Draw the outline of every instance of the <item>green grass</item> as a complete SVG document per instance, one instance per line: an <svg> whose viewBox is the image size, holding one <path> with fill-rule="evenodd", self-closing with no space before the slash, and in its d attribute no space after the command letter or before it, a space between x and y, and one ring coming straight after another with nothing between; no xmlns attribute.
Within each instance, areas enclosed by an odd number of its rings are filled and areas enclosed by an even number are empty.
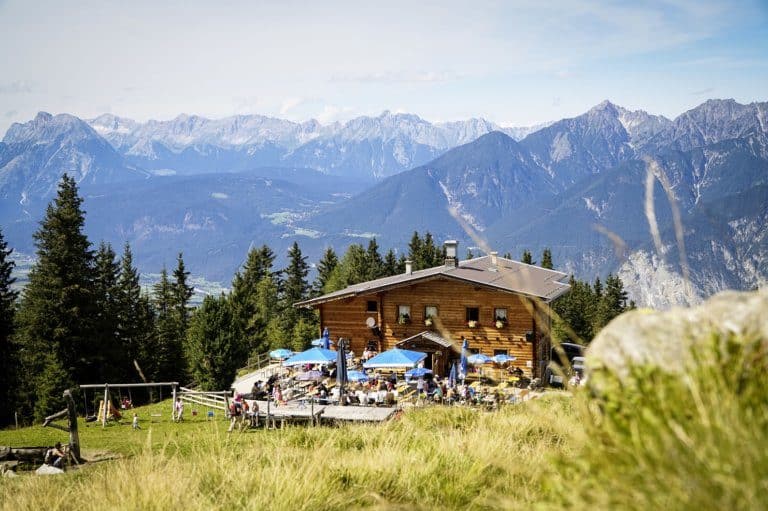
<svg viewBox="0 0 768 511"><path fill-rule="evenodd" d="M255 430L227 435L225 420L207 422L203 419L181 423L144 423L142 431L132 431L129 424L100 427L92 424L82 429L81 439L84 450L110 450L127 456L122 460L96 464L57 478L24 477L0 482L0 509L39 509L52 494L62 497L59 506L63 509L167 509L179 505L193 509L343 509L397 505L410 509L482 509L534 502L541 490L541 478L551 465L547 458L554 454L566 456L575 424L565 415L570 413L570 400L560 397L492 413L460 408L434 408L407 413L401 419L382 425L354 425L337 428L288 428L284 430ZM49 442L65 434L32 427L24 430L0 432L0 444ZM100 493L98 501L91 496Z"/></svg>
<svg viewBox="0 0 768 511"><path fill-rule="evenodd" d="M626 379L603 374L602 386L570 394L556 393L494 413L460 407L413 409L397 420L381 425L257 430L227 434L225 420L207 422L203 416L178 425L168 421L170 402L139 410L144 416L158 409L164 414L162 422L142 421L143 431L132 431L129 423L102 428L94 423L81 429L84 451L107 450L123 455L119 460L99 463L56 477L22 477L0 480L0 510L74 509L252 509L287 510L420 509L649 510L768 509L768 357L759 342L741 344L726 342L716 357L703 359L682 378L651 368L636 367ZM0 444L23 445L52 442L65 434L35 427L0 432Z"/></svg>

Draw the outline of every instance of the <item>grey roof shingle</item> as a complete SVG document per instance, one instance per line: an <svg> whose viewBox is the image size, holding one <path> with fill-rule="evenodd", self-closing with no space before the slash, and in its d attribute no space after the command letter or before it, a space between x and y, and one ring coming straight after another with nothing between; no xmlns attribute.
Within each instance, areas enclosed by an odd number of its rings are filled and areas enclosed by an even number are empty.
<svg viewBox="0 0 768 511"><path fill-rule="evenodd" d="M564 273L499 257L496 265L492 265L490 255L478 258L461 261L458 267L442 266L397 275L351 285L344 289L294 304L296 306L311 306L348 297L361 296L437 278L462 281L495 289L504 292L516 293L540 298L548 302L567 292L569 285L560 281L568 275Z"/></svg>

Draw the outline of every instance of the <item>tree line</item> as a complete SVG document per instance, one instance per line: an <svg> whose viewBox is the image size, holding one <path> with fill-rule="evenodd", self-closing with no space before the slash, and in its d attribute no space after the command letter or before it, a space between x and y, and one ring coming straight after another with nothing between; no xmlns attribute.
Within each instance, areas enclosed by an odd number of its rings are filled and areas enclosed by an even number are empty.
<svg viewBox="0 0 768 511"><path fill-rule="evenodd" d="M408 259L415 271L443 264L446 250L428 232L423 236L414 231L405 255L390 249L382 256L375 237L367 245L351 244L340 259L332 247L327 248L317 265L314 281L309 281L310 266L296 241L289 249L286 268L275 268L275 254L267 244L252 248L232 280L230 292L206 297L197 309L190 306L193 290L181 252L171 273L163 267L159 280L149 292L141 288L130 245L126 243L119 258L109 243L101 242L95 251L84 232L85 214L75 181L65 174L59 185L56 198L50 203L35 235L36 259L26 286L20 294L13 289L11 250L0 233L0 425L12 422L15 411L24 422L39 420L63 407L62 392L80 383L178 381L210 390L227 389L250 355L281 347L302 350L320 332L316 312L292 304L361 282L403 273ZM605 291L585 293L581 284L571 277L572 292L559 300L555 308L582 338L589 339L597 327L624 308L613 298L627 299L618 277L609 276ZM542 266L552 268L551 253L547 248L542 256ZM533 265L530 252L524 251L522 261Z"/></svg>

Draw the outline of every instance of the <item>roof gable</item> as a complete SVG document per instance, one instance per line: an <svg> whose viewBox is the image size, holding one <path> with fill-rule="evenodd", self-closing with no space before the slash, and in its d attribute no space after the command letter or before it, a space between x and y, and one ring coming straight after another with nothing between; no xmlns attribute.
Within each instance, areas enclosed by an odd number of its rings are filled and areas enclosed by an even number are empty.
<svg viewBox="0 0 768 511"><path fill-rule="evenodd" d="M568 284L561 282L567 274L503 258L496 257L496 264L493 264L490 255L478 258L462 261L456 266L440 266L382 278L352 285L344 289L295 304L295 306L312 306L331 301L358 296L363 296L438 278L456 280L508 293L515 293L550 301L565 293L569 288Z"/></svg>

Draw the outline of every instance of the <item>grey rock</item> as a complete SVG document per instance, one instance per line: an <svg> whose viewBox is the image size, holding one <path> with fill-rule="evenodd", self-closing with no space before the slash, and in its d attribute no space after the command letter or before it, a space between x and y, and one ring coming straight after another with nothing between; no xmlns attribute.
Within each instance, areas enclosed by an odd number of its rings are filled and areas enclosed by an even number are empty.
<svg viewBox="0 0 768 511"><path fill-rule="evenodd" d="M697 348L704 350L711 347L712 333L757 335L768 347L768 290L754 292L725 292L718 294L695 308L678 308L663 312L658 312L640 309L623 314L608 324L592 342L586 354L586 367L590 383L594 374L606 371L623 379L628 376L630 367L634 365L653 366L671 373L681 373L693 363L693 354Z"/></svg>
<svg viewBox="0 0 768 511"><path fill-rule="evenodd" d="M63 470L49 465L44 464L37 469L36 472L37 475L54 475L63 474L64 472Z"/></svg>

